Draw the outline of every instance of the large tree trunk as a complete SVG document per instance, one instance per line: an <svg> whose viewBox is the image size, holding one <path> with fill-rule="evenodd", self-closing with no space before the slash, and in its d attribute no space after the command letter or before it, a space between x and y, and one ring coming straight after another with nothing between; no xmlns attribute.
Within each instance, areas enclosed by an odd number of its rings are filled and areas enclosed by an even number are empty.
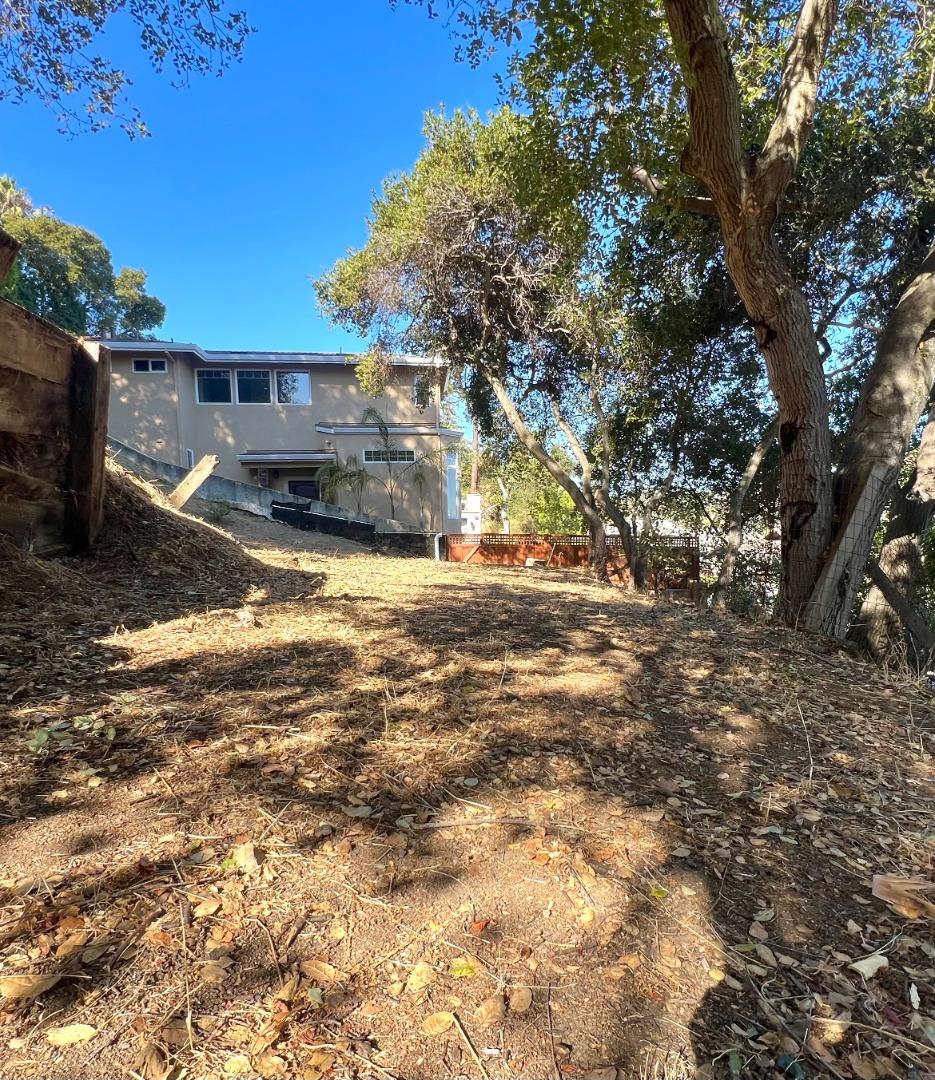
<svg viewBox="0 0 935 1080"><path fill-rule="evenodd" d="M645 562L641 555L634 531L626 516L610 495L610 465L612 454L612 442L609 420L603 407L597 387L592 384L590 388L590 397L600 433L600 480L594 491L595 500L599 510L607 516L616 527L623 547L630 574L630 580L633 587L641 591L646 585Z"/></svg>
<svg viewBox="0 0 935 1080"><path fill-rule="evenodd" d="M935 516L935 411L931 411L924 429L916 460L916 466L906 484L897 489L890 507L890 516L879 561L880 568L910 610L925 577L923 542ZM905 608L898 612L877 584L872 584L849 634L876 659L883 659L902 647L909 662L919 667L926 661L929 650L929 639L915 634L904 618Z"/></svg>
<svg viewBox="0 0 935 1080"><path fill-rule="evenodd" d="M935 512L935 503L910 498L914 477L906 485L897 489L891 505L891 514L878 564L908 608L914 608L916 595L925 578L922 544ZM877 584L872 584L849 635L879 661L897 652L904 652L909 663L917 669L928 661L929 639L920 640L890 603Z"/></svg>
<svg viewBox="0 0 935 1080"><path fill-rule="evenodd" d="M935 320L935 250L933 246L889 318L880 339L875 361L858 403L835 481L835 531L805 619L807 628L836 637L845 636L865 570L876 528L891 496L911 438L929 398L935 378L935 342L932 337Z"/></svg>
<svg viewBox="0 0 935 1080"><path fill-rule="evenodd" d="M779 406L778 431L781 458L780 501L782 580L776 615L789 626L797 624L809 600L829 536L831 515L829 409L819 348L806 299L795 284L771 236L762 236L762 226L742 228L726 246L730 273L754 325L772 388Z"/></svg>
<svg viewBox="0 0 935 1080"><path fill-rule="evenodd" d="M521 443L534 459L539 462L571 498L574 505L584 519L590 536L590 560L598 577L606 578L606 531L602 520L593 500L552 457L528 426L519 410L510 397L502 380L487 368L481 368L484 377L490 386L507 419Z"/></svg>
<svg viewBox="0 0 935 1080"><path fill-rule="evenodd" d="M740 98L727 43L727 30L715 0L666 0L666 12L675 47L687 71L690 136L683 155L682 167L705 186L721 226L728 269L755 330L779 409L781 460L782 581L777 613L786 623L795 625L808 601L829 536L831 516L828 403L818 343L806 299L795 283L772 234L782 197L794 173L811 128L819 75L835 18L834 0L804 0L786 58L773 124L762 150L756 157L743 149Z"/></svg>
<svg viewBox="0 0 935 1080"><path fill-rule="evenodd" d="M729 590L733 583L734 570L741 549L743 536L743 506L748 492L764 458L778 435L780 423L777 417L766 429L750 456L735 490L727 517L726 548L712 598L713 608L725 609Z"/></svg>
<svg viewBox="0 0 935 1080"><path fill-rule="evenodd" d="M638 581L637 565L638 561L630 525L621 511L613 503L609 495L609 442L602 439L602 457L599 469L599 482L596 487L593 482L593 467L590 459L572 427L565 417L555 398L546 393L556 424L564 435L572 452L578 461L582 476L581 486L586 498L593 506L599 519L603 513L616 525L630 571L630 583L634 585ZM606 527L602 526L599 537L588 521L591 538L591 562L600 577L606 576L608 549Z"/></svg>

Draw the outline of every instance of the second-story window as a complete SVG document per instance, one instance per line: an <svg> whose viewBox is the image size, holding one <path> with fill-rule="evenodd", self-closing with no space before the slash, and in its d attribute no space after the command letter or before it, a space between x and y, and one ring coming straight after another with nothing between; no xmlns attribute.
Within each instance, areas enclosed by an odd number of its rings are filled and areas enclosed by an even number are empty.
<svg viewBox="0 0 935 1080"><path fill-rule="evenodd" d="M132 369L134 373L165 373L167 370L167 363L165 359L161 358L133 358Z"/></svg>
<svg viewBox="0 0 935 1080"><path fill-rule="evenodd" d="M276 386L276 399L279 404L300 405L307 405L311 403L311 389L310 374L306 371L291 371L279 370L275 372Z"/></svg>
<svg viewBox="0 0 935 1080"><path fill-rule="evenodd" d="M197 403L230 403L232 399L231 394L231 386L230 371L225 369L218 370L200 369L196 372L197 384Z"/></svg>
<svg viewBox="0 0 935 1080"><path fill-rule="evenodd" d="M236 374L237 388L237 400L239 404L271 403L270 385L270 372L266 370L238 370Z"/></svg>

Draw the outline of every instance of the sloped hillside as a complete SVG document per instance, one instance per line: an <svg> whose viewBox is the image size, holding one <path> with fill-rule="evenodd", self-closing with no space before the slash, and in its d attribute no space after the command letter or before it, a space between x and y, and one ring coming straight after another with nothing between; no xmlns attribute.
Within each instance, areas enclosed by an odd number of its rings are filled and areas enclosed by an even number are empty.
<svg viewBox="0 0 935 1080"><path fill-rule="evenodd" d="M167 510L150 490L114 472L106 534L94 559L49 565L13 553L5 560L2 765L0 773L0 1057L5 1077L107 1077L484 1078L923 1077L935 1070L935 948L932 943L933 697L803 635L626 596L581 574L497 569L290 550L285 529L245 551L227 534Z"/></svg>

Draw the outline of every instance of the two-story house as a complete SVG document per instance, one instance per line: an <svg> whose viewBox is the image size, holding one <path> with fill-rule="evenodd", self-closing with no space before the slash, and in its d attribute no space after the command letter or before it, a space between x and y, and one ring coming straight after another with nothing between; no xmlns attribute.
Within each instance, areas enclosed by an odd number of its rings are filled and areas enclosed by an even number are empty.
<svg viewBox="0 0 935 1080"><path fill-rule="evenodd" d="M441 404L447 370L443 361L407 356L393 357L391 375L380 398L365 394L354 372L360 358L350 354L211 351L190 343L107 341L113 368L108 431L113 438L160 461L191 468L205 453L218 455L217 475L310 498L322 498L326 472L335 465L358 464L358 484L340 486L331 499L349 510L396 518L435 531L460 532L460 501L457 446L462 433L441 425ZM389 430L389 448L374 417L364 418L374 409Z"/></svg>

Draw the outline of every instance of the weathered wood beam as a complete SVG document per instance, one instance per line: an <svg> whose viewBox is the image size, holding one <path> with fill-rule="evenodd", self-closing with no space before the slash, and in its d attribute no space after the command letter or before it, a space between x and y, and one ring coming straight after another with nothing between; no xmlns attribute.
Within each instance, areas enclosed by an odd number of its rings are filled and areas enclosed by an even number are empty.
<svg viewBox="0 0 935 1080"><path fill-rule="evenodd" d="M219 464L219 458L215 455L205 455L183 479L171 493L168 497L168 501L174 508L179 509L193 496L195 492Z"/></svg>

